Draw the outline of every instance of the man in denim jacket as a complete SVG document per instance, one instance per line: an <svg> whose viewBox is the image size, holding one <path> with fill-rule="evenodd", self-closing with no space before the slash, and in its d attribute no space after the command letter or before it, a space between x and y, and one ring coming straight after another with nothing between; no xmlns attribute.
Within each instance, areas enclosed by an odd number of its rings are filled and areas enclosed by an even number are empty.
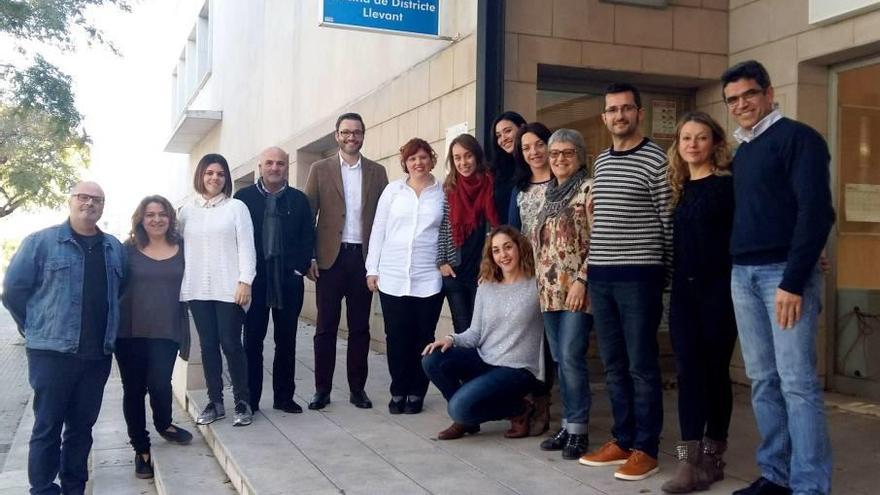
<svg viewBox="0 0 880 495"><path fill-rule="evenodd" d="M88 476L88 457L92 442L92 429L100 410L104 386L111 370L111 359L119 321L119 295L124 263L122 246L118 240L96 228L103 212L104 194L99 184L83 181L72 189L69 201L70 216L66 222L34 233L27 237L11 260L4 282L2 302L9 310L26 340L30 384L34 391L33 406L35 420L30 441L28 472L31 494L83 494ZM60 487L54 482L57 475L60 479Z"/></svg>

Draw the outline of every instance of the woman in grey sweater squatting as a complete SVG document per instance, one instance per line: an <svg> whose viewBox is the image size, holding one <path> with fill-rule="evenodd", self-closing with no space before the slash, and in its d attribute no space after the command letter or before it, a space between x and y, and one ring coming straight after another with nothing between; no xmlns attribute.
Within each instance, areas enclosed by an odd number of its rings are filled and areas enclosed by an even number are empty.
<svg viewBox="0 0 880 495"><path fill-rule="evenodd" d="M534 276L534 258L529 241L511 226L501 226L491 232L485 248L480 273L481 283L478 287L472 321L467 331L438 339L424 348L422 364L427 375L448 401L448 412L453 421L453 425L438 433L439 440L450 440L478 432L481 423L506 418L511 419L512 427L504 436L518 438L528 431L528 422L534 408L523 398L534 389L535 380L543 380L543 324Z"/></svg>

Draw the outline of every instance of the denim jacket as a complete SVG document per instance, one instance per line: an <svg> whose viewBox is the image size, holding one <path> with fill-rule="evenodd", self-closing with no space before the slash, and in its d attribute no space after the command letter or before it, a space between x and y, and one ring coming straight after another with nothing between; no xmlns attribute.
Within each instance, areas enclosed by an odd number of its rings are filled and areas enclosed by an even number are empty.
<svg viewBox="0 0 880 495"><path fill-rule="evenodd" d="M78 351L81 330L82 296L84 273L84 254L74 238L69 221L31 234L23 242L9 264L3 285L2 303L9 310L26 340L26 348L71 353ZM105 234L103 243L108 289L108 314L104 345L104 354L112 354L119 324L119 297L124 267L124 251L120 242L111 235Z"/></svg>

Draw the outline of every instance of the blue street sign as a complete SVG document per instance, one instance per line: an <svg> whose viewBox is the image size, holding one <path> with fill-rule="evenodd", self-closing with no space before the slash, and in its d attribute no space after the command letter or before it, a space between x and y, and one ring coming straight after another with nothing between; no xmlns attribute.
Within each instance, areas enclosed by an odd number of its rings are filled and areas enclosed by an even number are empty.
<svg viewBox="0 0 880 495"><path fill-rule="evenodd" d="M342 27L389 32L403 34L413 34L425 36L438 36L439 28L439 0L323 0L323 10L321 26Z"/></svg>

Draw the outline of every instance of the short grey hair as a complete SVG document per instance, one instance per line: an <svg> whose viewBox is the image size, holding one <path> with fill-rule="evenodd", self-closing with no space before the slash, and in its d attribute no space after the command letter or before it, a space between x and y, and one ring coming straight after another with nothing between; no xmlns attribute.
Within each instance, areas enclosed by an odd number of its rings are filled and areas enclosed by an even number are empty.
<svg viewBox="0 0 880 495"><path fill-rule="evenodd" d="M581 133L577 130L566 128L560 128L554 132L550 137L547 144L549 149L554 143L568 143L575 146L576 154L579 164L584 167L587 167L587 154L585 141Z"/></svg>

